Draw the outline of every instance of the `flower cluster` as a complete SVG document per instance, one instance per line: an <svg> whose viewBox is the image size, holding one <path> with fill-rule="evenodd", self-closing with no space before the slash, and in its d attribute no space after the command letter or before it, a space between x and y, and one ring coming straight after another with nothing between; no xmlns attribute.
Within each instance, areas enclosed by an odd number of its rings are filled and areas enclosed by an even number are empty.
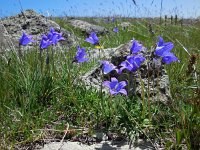
<svg viewBox="0 0 200 150"><path fill-rule="evenodd" d="M65 39L62 35L62 33L60 33L56 32L54 28L51 28L48 34L46 35L42 35L42 37L40 43L40 49L45 49L49 47L51 45L55 45L61 40L65 40ZM85 51L86 51L85 48L80 48L80 46L77 47L77 52L75 58L75 62L76 62L80 63L85 62L89 60L86 56L87 55ZM32 39L32 35L27 35L24 31L20 39L19 40L19 45L21 45L25 46L32 42L35 42ZM95 33L93 33L91 38L90 43L92 40L94 44L98 43L98 38Z"/></svg>
<svg viewBox="0 0 200 150"><path fill-rule="evenodd" d="M103 69L103 73L106 74L110 73L111 71L116 70L117 72L117 73L121 74L124 69L129 70L127 71L133 72L137 71L137 70L145 60L145 58L141 55L135 55L142 49L142 45L137 42L138 41L133 41L133 43L130 49L132 53L131 55L127 56L126 60L120 63L122 64L119 65L119 69L116 68L118 67L107 61L102 61ZM121 93L127 95L127 91L123 88L127 85L125 81L121 81L119 84L118 81L116 78L111 78L111 82L109 81L105 81L103 85L109 88L110 89L110 93L111 95L115 95L119 93ZM116 86L113 86L114 85Z"/></svg>
<svg viewBox="0 0 200 150"><path fill-rule="evenodd" d="M51 28L49 33L47 34L49 35L42 35L42 37L40 43L40 48L43 49L47 48L51 45L55 45L61 40L65 40L63 36L62 38L62 33L59 33L54 30L54 28ZM19 40L19 45L21 45L25 46L32 42L35 42L32 39L32 35L27 35L24 31L20 39Z"/></svg>
<svg viewBox="0 0 200 150"><path fill-rule="evenodd" d="M40 48L43 49L44 49L51 45L55 45L61 40L66 40L62 37L62 33L59 33L54 30L54 28L51 28L50 31L46 37L46 35L42 35L42 38L40 44Z"/></svg>
<svg viewBox="0 0 200 150"><path fill-rule="evenodd" d="M126 60L122 61L119 66L116 66L108 61L105 60L101 61L103 74L109 74L110 72L115 70L120 75L123 71L125 69L131 72L135 72L140 68L142 64L146 59L140 54L137 54L142 50L143 46L138 41L134 40L131 47L130 48L130 55L126 56ZM177 57L171 52L174 46L172 42L164 42L163 38L159 36L159 42L158 40L157 45L154 54L157 57L152 59L156 62L157 62L157 58L161 58L161 61L166 64L169 64L176 61L179 61ZM42 35L42 37L40 43L40 49L44 49L49 47L51 45L55 45L61 40L66 40L62 37L62 33L60 33L56 32L52 27L47 35ZM128 82L124 81L119 82L115 77L111 77L111 81L105 81L103 82L103 86L107 87L110 89L110 93L111 95L115 95L119 93L126 95L127 95L127 93L126 89L124 89ZM77 46L77 50L76 55L74 58L74 62L80 63L84 62L88 62L89 58L87 58L86 49L79 46ZM31 35L27 35L24 31L19 41L19 45L21 45L25 46L30 43L34 42ZM94 31L89 36L89 37L85 39L85 41L95 46L100 46L99 41L99 39ZM116 27L112 30L115 32L119 32L118 28Z"/></svg>
<svg viewBox="0 0 200 150"><path fill-rule="evenodd" d="M116 70L117 72L117 73L121 74L124 69L125 69L131 72L135 72L139 69L142 64L146 59L140 54L138 54L142 49L143 46L138 41L134 40L130 49L131 54L127 56L125 61L122 61L119 66L119 69L116 68L118 67L107 61L102 61L103 67L103 73L106 74L110 73L111 71ZM156 56L157 57L161 57L163 63L168 64L175 61L179 61L178 58L170 51L172 50L174 46L172 42L167 42L165 43L162 37L159 37L159 42L158 40L157 46L154 53ZM103 85L106 87L108 87L110 89L110 93L111 95L115 95L119 93L121 93L125 95L127 95L127 91L123 88L128 84L124 81L118 82L118 80L117 79L112 77L111 80L112 81L104 81ZM158 59L154 58L152 59L158 61L156 60Z"/></svg>
<svg viewBox="0 0 200 150"><path fill-rule="evenodd" d="M113 77L112 79L111 77L111 81L105 81L103 82L103 86L108 87L110 89L110 93L111 95L115 95L119 93L121 93L125 95L127 95L127 91L123 88L128 84L124 81L118 82L118 80L117 79ZM120 70L116 68L118 67L108 61L104 60L105 61L101 61L103 74L107 74L114 70L118 73L119 71ZM92 32L88 38L87 37L85 41L93 45L98 46L99 46L99 40L95 32ZM118 32L118 31L117 27L115 30Z"/></svg>

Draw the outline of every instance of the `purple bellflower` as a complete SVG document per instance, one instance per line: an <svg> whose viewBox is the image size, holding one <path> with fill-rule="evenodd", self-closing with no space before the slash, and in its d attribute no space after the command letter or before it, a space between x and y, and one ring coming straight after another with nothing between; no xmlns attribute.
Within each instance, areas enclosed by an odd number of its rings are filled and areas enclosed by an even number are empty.
<svg viewBox="0 0 200 150"><path fill-rule="evenodd" d="M142 48L142 44L138 43L138 41L134 40L131 48L130 49L133 54L135 54L139 52Z"/></svg>
<svg viewBox="0 0 200 150"><path fill-rule="evenodd" d="M172 42L167 42L165 43L162 37L159 37L159 41L158 41L156 49L154 54L157 56L161 57L162 58L162 62L166 64L170 64L170 63L175 61L179 61L178 58L170 51L172 50L174 46Z"/></svg>
<svg viewBox="0 0 200 150"><path fill-rule="evenodd" d="M30 42L34 42L32 39L32 35L27 35L24 31L20 39L19 40L19 45L21 45L25 46L29 44Z"/></svg>
<svg viewBox="0 0 200 150"><path fill-rule="evenodd" d="M40 49L44 49L51 45L52 44L52 40L51 42L48 37L46 35L42 35L42 38L40 44Z"/></svg>
<svg viewBox="0 0 200 150"><path fill-rule="evenodd" d="M113 18L115 17L111 18L111 22L115 22L115 18Z"/></svg>
<svg viewBox="0 0 200 150"><path fill-rule="evenodd" d="M142 55L138 55L134 56L130 55L132 56L127 56L127 59L125 61L121 62L120 66L122 67L119 69L119 73L123 72L122 71L122 70L127 69L127 70L135 72L141 65L145 60L145 59Z"/></svg>
<svg viewBox="0 0 200 150"><path fill-rule="evenodd" d="M165 52L162 57L162 62L166 64L169 64L173 62L178 61L179 63L179 60L173 53L169 52Z"/></svg>
<svg viewBox="0 0 200 150"><path fill-rule="evenodd" d="M103 74L107 74L114 70L116 70L118 73L118 71L117 67L108 61L105 61L105 60L101 62L103 65Z"/></svg>
<svg viewBox="0 0 200 150"><path fill-rule="evenodd" d="M94 45L98 45L99 44L99 40L95 32L91 32L91 33L88 39L87 37L85 41Z"/></svg>
<svg viewBox="0 0 200 150"><path fill-rule="evenodd" d="M113 30L113 32L118 33L119 31L119 30L116 26Z"/></svg>
<svg viewBox="0 0 200 150"><path fill-rule="evenodd" d="M45 35L43 35L40 43L40 48L42 49L49 48L47 47L51 45L55 45L61 40L66 40L62 37L62 33L59 33L54 30L54 28L51 28L50 31L47 36Z"/></svg>
<svg viewBox="0 0 200 150"><path fill-rule="evenodd" d="M66 40L62 37L62 33L60 33L56 32L54 28L51 28L50 31L47 36L50 41L52 41L52 44L55 45L61 40Z"/></svg>
<svg viewBox="0 0 200 150"><path fill-rule="evenodd" d="M162 57L165 52L169 52L173 49L174 45L172 42L167 42L165 43L162 37L159 37L159 42L158 40L157 46L155 50L155 55Z"/></svg>
<svg viewBox="0 0 200 150"><path fill-rule="evenodd" d="M105 81L103 82L103 86L108 87L110 90L110 94L113 95L117 95L119 93L123 93L121 94L127 95L127 91L123 88L127 85L126 81L117 82L119 81L114 77L112 77L111 79L111 83L110 81Z"/></svg>
<svg viewBox="0 0 200 150"><path fill-rule="evenodd" d="M75 57L75 61L79 63L85 62L89 60L89 59L85 57L87 55L85 51L85 48L80 48L80 46L77 47L77 52Z"/></svg>

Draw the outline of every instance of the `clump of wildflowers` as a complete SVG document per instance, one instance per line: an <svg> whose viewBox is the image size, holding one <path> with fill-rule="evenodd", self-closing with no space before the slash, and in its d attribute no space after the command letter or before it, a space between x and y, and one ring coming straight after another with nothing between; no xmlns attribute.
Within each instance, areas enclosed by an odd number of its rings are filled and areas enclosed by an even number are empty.
<svg viewBox="0 0 200 150"><path fill-rule="evenodd" d="M19 45L21 45L25 46L32 42L34 42L32 39L32 35L29 35L24 32L23 33L20 39L19 40Z"/></svg>
<svg viewBox="0 0 200 150"><path fill-rule="evenodd" d="M105 81L103 82L103 86L108 87L110 90L110 94L112 95L116 95L120 93L125 94L123 95L127 95L127 91L123 88L127 85L126 81L117 82L119 81L114 77L113 78L112 76L111 81Z"/></svg>
<svg viewBox="0 0 200 150"><path fill-rule="evenodd" d="M85 48L81 48L79 45L77 48L77 52L75 57L75 61L79 63L86 62L90 59L86 58L87 55L85 51Z"/></svg>
<svg viewBox="0 0 200 150"><path fill-rule="evenodd" d="M54 28L51 28L50 31L46 37L46 35L42 35L42 38L40 44L40 48L43 49L47 48L51 45L55 45L61 40L66 40L62 37L62 33L59 33L54 30Z"/></svg>

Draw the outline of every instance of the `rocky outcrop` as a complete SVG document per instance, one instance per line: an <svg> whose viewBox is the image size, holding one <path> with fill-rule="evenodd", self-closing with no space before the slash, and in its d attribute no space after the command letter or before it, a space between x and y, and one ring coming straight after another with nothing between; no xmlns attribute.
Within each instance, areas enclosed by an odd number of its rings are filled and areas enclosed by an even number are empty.
<svg viewBox="0 0 200 150"><path fill-rule="evenodd" d="M110 80L111 77L115 77L120 81L128 81L129 85L127 89L129 97L130 96L138 96L142 98L149 99L154 102L158 101L166 104L166 103L170 102L171 98L170 90L169 85L169 79L165 69L164 70L163 64L154 61L153 58L153 52L150 50L146 50L144 47L143 49L140 53L149 61L145 61L138 71L134 73L126 70L124 70L122 74L117 74L116 71L113 71L107 75L103 75L101 69L102 71L102 67L101 64L100 64L92 69L83 76L82 75L82 80L85 82L88 87L93 87L98 90L101 86L102 80L102 76L104 80ZM116 48L105 49L101 51L101 56L102 60L107 60L111 62L115 65L118 66L121 62L125 60L127 55L129 55L132 42L129 42ZM99 56L97 52L93 51L93 52L94 53L89 55L93 58L99 58ZM108 93L108 89L103 88L104 92Z"/></svg>
<svg viewBox="0 0 200 150"><path fill-rule="evenodd" d="M72 20L70 21L69 21L71 25L75 27L75 28L79 28L82 32L89 34L92 32L96 32L98 34L104 34L108 32L108 30L106 28L92 24L89 23L85 21L79 20Z"/></svg>
<svg viewBox="0 0 200 150"><path fill-rule="evenodd" d="M42 34L47 34L52 26L57 31L62 32L64 37L66 40L61 42L61 45L70 46L72 46L75 42L76 37L74 35L67 31L61 28L58 24L53 21L50 20L39 14L38 14L32 10L27 10L23 12L15 16L10 17L2 19L0 22L1 26L0 26L2 31L2 29L6 32L4 32L2 37L9 36L9 38L12 42L15 47L18 47L18 43L19 39L22 34L23 30L24 31L28 34L33 35L34 40L38 41L39 42ZM1 46L2 45L6 45L4 40L0 39ZM33 46L34 44L30 45L28 46ZM7 45L6 48L8 48Z"/></svg>

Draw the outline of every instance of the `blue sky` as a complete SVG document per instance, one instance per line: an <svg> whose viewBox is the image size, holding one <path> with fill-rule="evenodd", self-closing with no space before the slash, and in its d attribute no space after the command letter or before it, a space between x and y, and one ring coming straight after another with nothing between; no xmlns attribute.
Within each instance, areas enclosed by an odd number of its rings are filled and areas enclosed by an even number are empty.
<svg viewBox="0 0 200 150"><path fill-rule="evenodd" d="M50 15L57 16L96 16L100 17L105 16L113 16L117 15L133 17L155 17L160 15L161 4L161 0L135 0L137 4L137 7L134 5L132 0L4 0L0 0L0 17L11 16L16 14L20 12L22 5L23 10L29 9L33 9L38 12L46 16ZM178 14L178 16L186 18L192 17L194 18L200 16L200 0L163 0L162 9L162 15L173 15ZM20 1L21 1L21 7L20 5Z"/></svg>

